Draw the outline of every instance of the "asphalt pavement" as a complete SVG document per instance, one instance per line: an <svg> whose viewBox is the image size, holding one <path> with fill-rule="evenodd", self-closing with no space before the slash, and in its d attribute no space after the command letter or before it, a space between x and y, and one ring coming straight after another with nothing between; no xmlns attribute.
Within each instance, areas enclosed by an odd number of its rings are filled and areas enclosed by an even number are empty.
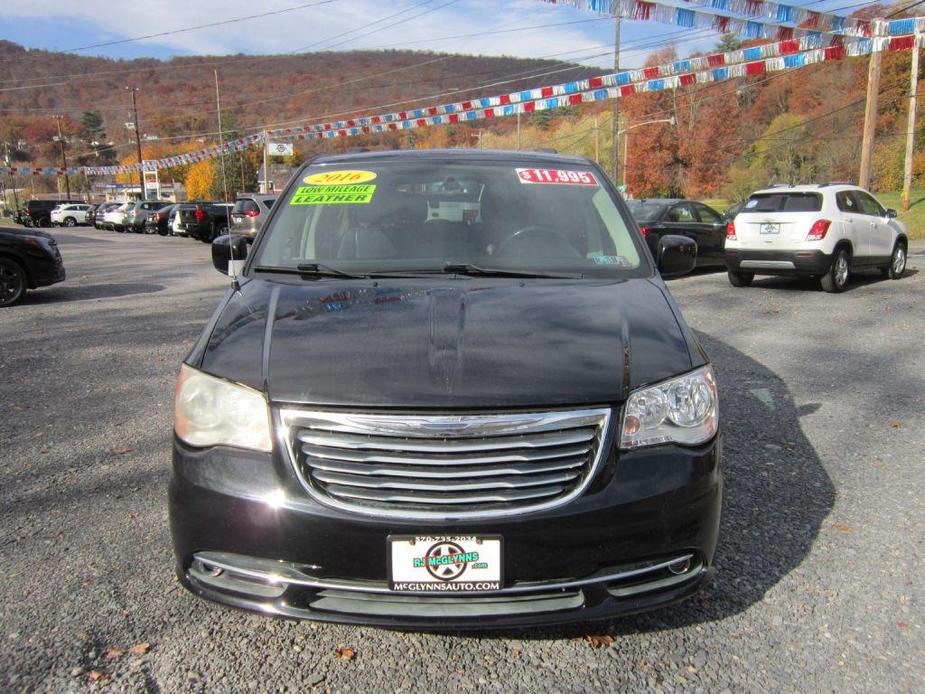
<svg viewBox="0 0 925 694"><path fill-rule="evenodd" d="M897 282L863 276L843 295L827 295L805 280L759 279L748 289L733 289L723 273L699 273L670 283L672 292L715 363L720 384L726 490L716 580L703 594L679 606L602 625L495 633L427 634L277 620L209 604L185 592L175 580L166 509L175 372L228 282L211 268L208 246L191 240L118 234L83 228L56 232L69 276L65 283L30 293L23 304L0 312L0 691L417 691L925 691L923 513L925 509L925 301L925 247L914 247L907 276Z"/></svg>

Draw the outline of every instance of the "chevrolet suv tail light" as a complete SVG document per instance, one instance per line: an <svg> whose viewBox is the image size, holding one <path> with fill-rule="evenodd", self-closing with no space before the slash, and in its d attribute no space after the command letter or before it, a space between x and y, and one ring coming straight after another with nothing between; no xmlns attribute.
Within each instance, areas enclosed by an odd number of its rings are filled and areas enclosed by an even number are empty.
<svg viewBox="0 0 925 694"><path fill-rule="evenodd" d="M806 241L816 241L824 239L832 221L825 219L820 219L813 224L806 238Z"/></svg>
<svg viewBox="0 0 925 694"><path fill-rule="evenodd" d="M203 222L206 218L206 212L200 207L196 207L194 214L195 220L198 222Z"/></svg>
<svg viewBox="0 0 925 694"><path fill-rule="evenodd" d="M257 217L259 214L259 210L254 209L256 210L248 210L243 213L245 217Z"/></svg>
<svg viewBox="0 0 925 694"><path fill-rule="evenodd" d="M726 230L726 239L735 241L737 238L735 226L734 221L730 221L727 225Z"/></svg>
<svg viewBox="0 0 925 694"><path fill-rule="evenodd" d="M651 232L651 228L650 228L646 226L640 226L640 231L643 236L648 236Z"/></svg>

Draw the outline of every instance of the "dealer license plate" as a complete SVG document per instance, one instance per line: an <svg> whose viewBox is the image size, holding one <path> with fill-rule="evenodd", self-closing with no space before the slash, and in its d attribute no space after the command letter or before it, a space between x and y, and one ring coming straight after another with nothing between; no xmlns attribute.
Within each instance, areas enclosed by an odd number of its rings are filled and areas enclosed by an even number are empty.
<svg viewBox="0 0 925 694"><path fill-rule="evenodd" d="M760 234L779 234L780 230L780 223L762 223L760 229Z"/></svg>
<svg viewBox="0 0 925 694"><path fill-rule="evenodd" d="M389 575L391 591L438 594L458 592L471 593L496 591L502 587L502 537L495 535L483 536L392 536L388 538Z"/></svg>

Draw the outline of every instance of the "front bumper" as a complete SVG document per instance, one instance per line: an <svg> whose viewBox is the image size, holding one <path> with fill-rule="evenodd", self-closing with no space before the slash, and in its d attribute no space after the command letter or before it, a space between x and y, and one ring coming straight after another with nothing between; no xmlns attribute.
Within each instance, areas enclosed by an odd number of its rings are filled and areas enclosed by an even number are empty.
<svg viewBox="0 0 925 694"><path fill-rule="evenodd" d="M423 629L508 627L597 620L666 606L695 594L710 578L719 525L722 490L720 469L721 441L720 437L697 449L667 446L610 456L582 497L558 508L497 519L446 523L388 519L336 510L309 498L284 457L223 448L195 451L176 441L170 492L170 520L180 581L195 594L224 604L286 617ZM421 595L391 592L388 588L386 538L391 534L503 535L504 541L504 584L501 591L474 595Z"/></svg>
<svg viewBox="0 0 925 694"><path fill-rule="evenodd" d="M728 270L735 272L751 272L764 275L788 275L819 276L828 272L832 264L833 256L820 250L787 250L783 251L769 250L727 249L725 253L725 261Z"/></svg>

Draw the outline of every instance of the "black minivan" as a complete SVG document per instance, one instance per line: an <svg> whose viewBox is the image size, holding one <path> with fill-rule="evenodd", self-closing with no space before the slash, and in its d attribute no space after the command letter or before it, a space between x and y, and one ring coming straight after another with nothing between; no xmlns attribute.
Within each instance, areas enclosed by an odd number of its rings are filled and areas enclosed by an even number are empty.
<svg viewBox="0 0 925 694"><path fill-rule="evenodd" d="M301 169L282 193L252 246L240 237L221 236L213 244L213 263L233 276L230 288L179 372L169 505L178 576L190 591L220 603L286 617L428 629L528 625L592 620L664 606L692 595L709 580L718 533L722 491L717 389L711 365L661 279L690 271L697 255L694 240L663 236L654 258L618 193L601 169L587 159L543 153L419 149L319 157Z"/></svg>

